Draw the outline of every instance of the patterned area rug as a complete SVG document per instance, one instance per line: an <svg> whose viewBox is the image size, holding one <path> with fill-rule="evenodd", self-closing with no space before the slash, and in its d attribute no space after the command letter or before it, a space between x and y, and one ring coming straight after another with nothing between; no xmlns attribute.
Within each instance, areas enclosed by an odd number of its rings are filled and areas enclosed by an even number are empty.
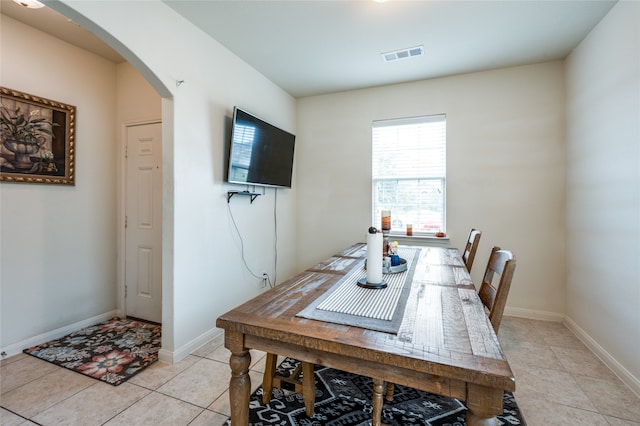
<svg viewBox="0 0 640 426"><path fill-rule="evenodd" d="M74 371L116 386L124 382L157 360L159 350L161 346L161 325L148 323L138 320L114 318L109 321L82 329L59 339L26 349L22 352Z"/></svg>
<svg viewBox="0 0 640 426"><path fill-rule="evenodd" d="M288 390L274 388L271 401L266 406L262 404L262 387L258 388L250 397L250 425L257 426L277 425L282 426L325 426L329 425L352 426L371 425L371 410L372 382L370 378L316 365L315 369L316 393L314 417L306 417L302 395ZM382 415L382 423L394 426L460 426L465 425L466 406L456 399L444 397L402 386L396 384L394 392L394 400L390 403L385 400ZM504 413L498 417L498 425L527 425L512 394L505 391L504 398ZM287 357L278 368L279 374L290 374L298 362ZM225 425L230 425L230 420L226 420Z"/></svg>

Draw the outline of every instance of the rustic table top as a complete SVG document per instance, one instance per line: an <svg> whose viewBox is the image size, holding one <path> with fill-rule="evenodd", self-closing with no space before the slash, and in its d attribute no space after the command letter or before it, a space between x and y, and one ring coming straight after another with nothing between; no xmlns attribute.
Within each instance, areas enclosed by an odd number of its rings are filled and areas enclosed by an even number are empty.
<svg viewBox="0 0 640 426"><path fill-rule="evenodd" d="M346 325L308 319L296 315L356 268L363 268L367 245L359 242L219 317L216 326L225 329L228 349L240 347L253 348L298 358L305 361L350 371L466 400L466 384L515 391L515 379L457 249L437 247L422 247L416 267L399 332L395 334L371 330L353 325Z"/></svg>

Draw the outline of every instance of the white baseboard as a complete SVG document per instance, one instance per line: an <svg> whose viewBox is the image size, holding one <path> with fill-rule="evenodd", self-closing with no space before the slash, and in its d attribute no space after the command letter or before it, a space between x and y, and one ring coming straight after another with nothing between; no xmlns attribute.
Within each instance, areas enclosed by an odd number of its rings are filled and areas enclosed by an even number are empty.
<svg viewBox="0 0 640 426"><path fill-rule="evenodd" d="M560 313L545 311L534 310L519 308L514 308L506 307L505 310L504 315L538 320L559 322L563 322L565 318L565 315Z"/></svg>
<svg viewBox="0 0 640 426"><path fill-rule="evenodd" d="M173 364L174 362L173 352L164 349L160 349L158 353L158 360L169 364Z"/></svg>
<svg viewBox="0 0 640 426"><path fill-rule="evenodd" d="M570 317L565 317L564 323L588 348L624 382L634 393L640 397L640 378L635 377L610 354L590 336L576 323Z"/></svg>
<svg viewBox="0 0 640 426"><path fill-rule="evenodd" d="M172 351L161 349L159 352L159 361L165 362L171 364L177 363L192 353L211 340L223 334L223 330L221 329L214 328L202 334L176 350Z"/></svg>
<svg viewBox="0 0 640 426"><path fill-rule="evenodd" d="M114 317L123 315L120 310L114 310L74 323L70 324L60 328L44 333L38 335L18 342L1 349L2 354L2 358L8 357L19 354L25 349L56 339L60 338L66 335L83 328L106 321Z"/></svg>
<svg viewBox="0 0 640 426"><path fill-rule="evenodd" d="M539 320L561 322L565 324L574 335L579 339L615 374L636 394L640 397L640 379L634 376L579 326L570 318L563 314L551 312L506 307L504 315Z"/></svg>
<svg viewBox="0 0 640 426"><path fill-rule="evenodd" d="M90 318L67 325L12 344L0 349L2 359L19 354L25 349L52 340L57 339L80 329L99 323L106 321L114 317L123 315L120 310L114 310ZM213 328L194 339L175 351L160 349L158 356L158 360L172 364L178 362L211 340L223 334L223 329Z"/></svg>

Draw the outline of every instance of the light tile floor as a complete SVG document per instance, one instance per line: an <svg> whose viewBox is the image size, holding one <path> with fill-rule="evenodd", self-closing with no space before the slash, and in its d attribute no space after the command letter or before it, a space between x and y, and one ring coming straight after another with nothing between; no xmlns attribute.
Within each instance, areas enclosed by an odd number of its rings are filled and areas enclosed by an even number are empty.
<svg viewBox="0 0 640 426"><path fill-rule="evenodd" d="M190 425L195 426L222 425L229 413L228 388L229 375L228 352L224 347L222 338L216 338L175 365L157 362L122 385L115 387L22 354L0 361L0 422L1 426L18 425L110 425ZM640 425L640 399L607 368L562 324L511 317L504 317L499 337L516 377L516 399L529 426ZM260 383L264 366L264 353L252 351L251 381L254 390Z"/></svg>

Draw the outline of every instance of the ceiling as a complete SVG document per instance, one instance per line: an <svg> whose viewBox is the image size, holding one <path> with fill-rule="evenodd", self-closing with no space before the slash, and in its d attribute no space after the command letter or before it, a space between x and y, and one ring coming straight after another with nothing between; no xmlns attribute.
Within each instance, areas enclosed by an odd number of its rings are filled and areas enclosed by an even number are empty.
<svg viewBox="0 0 640 426"><path fill-rule="evenodd" d="M316 1L310 0L278 1L162 0L166 4L292 95L298 97L405 82L565 58L607 13L616 2L595 0L429 1L390 0L382 3L369 0L347 1ZM87 31L48 8L29 10L8 0L1 0L2 13L116 62L122 62L122 58ZM423 45L424 55L388 62L382 60L381 53Z"/></svg>
<svg viewBox="0 0 640 426"><path fill-rule="evenodd" d="M46 7L39 9L29 9L19 5L10 0L0 0L0 12L10 17L76 46L92 52L112 61L117 63L124 62L124 58L94 35L69 19L50 8Z"/></svg>

